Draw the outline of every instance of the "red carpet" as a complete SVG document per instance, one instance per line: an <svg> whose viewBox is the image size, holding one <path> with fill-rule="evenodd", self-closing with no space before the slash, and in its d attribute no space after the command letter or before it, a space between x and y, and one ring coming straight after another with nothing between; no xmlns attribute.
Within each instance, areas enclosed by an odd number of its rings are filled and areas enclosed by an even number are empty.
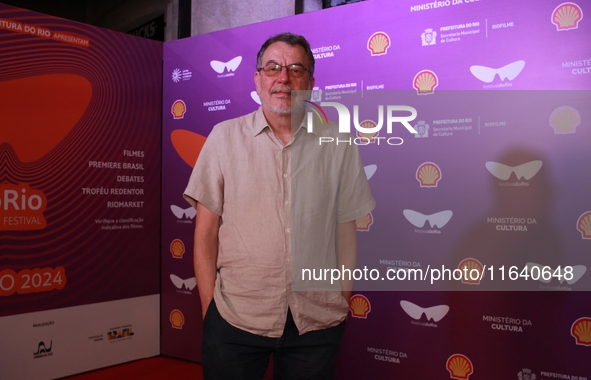
<svg viewBox="0 0 591 380"><path fill-rule="evenodd" d="M64 378L68 380L128 380L135 379L150 380L154 379L197 380L203 380L202 369L200 364L183 360L160 356L156 357L143 359L119 365Z"/></svg>

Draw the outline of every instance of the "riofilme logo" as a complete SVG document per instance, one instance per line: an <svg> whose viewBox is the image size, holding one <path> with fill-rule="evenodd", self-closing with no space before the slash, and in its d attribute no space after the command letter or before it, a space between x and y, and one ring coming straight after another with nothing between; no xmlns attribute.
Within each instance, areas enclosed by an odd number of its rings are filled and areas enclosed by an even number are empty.
<svg viewBox="0 0 591 380"><path fill-rule="evenodd" d="M541 168L543 164L541 160L535 160L514 167L491 161L485 163L485 165L488 171L497 178L505 181L510 179L513 172L518 180L524 179L529 180L535 176Z"/></svg>
<svg viewBox="0 0 591 380"><path fill-rule="evenodd" d="M496 75L498 74L502 82L506 79L510 81L516 78L520 73L523 69L525 65L525 61L520 60L508 64L504 66L497 69L491 68L484 66L475 65L470 67L470 71L475 77L483 82L488 83L493 82Z"/></svg>
<svg viewBox="0 0 591 380"><path fill-rule="evenodd" d="M174 309L170 314L169 321L170 319L171 325L172 327L176 329L182 329L182 325L183 326L185 321L183 313L179 310L178 309Z"/></svg>
<svg viewBox="0 0 591 380"><path fill-rule="evenodd" d="M171 243L170 247L170 251L172 254L173 258L181 259L182 258L184 253L185 253L185 246L183 242L179 239L174 239Z"/></svg>
<svg viewBox="0 0 591 380"><path fill-rule="evenodd" d="M405 300L401 300L400 304L403 310L412 318L419 321L424 313L427 319L428 320L432 320L436 323L445 317L449 310L449 306L445 305L431 306L433 307L423 308L415 304Z"/></svg>
<svg viewBox="0 0 591 380"><path fill-rule="evenodd" d="M571 2L565 2L556 7L552 13L551 17L551 21L556 27L558 31L564 31L578 28L578 24L583 17L583 12L581 8L576 4Z"/></svg>
<svg viewBox="0 0 591 380"><path fill-rule="evenodd" d="M387 50L390 45L390 37L384 32L378 31L380 32L376 32L369 37L367 44L367 48L370 52L372 56L376 56L383 55L387 54Z"/></svg>
<svg viewBox="0 0 591 380"><path fill-rule="evenodd" d="M371 305L368 299L364 296L360 294L357 294L350 298L349 308L353 317L358 318L367 319L367 315L371 310Z"/></svg>
<svg viewBox="0 0 591 380"><path fill-rule="evenodd" d="M478 260L474 258L466 258L460 262L457 269L461 270L463 273L461 283L465 284L474 285L479 285L483 276L484 267L482 263Z"/></svg>
<svg viewBox="0 0 591 380"><path fill-rule="evenodd" d="M43 214L47 205L47 200L45 194L39 190L33 189L27 184L11 185L13 184L0 184L0 230L40 230L46 228L46 221Z"/></svg>
<svg viewBox="0 0 591 380"><path fill-rule="evenodd" d="M473 366L469 358L464 355L460 354L454 354L449 357L446 364L447 369L450 373L450 378L454 379L463 380L468 379L470 375L474 372Z"/></svg>
<svg viewBox="0 0 591 380"><path fill-rule="evenodd" d="M577 222L577 230L582 233L581 234L583 239L591 239L591 211L586 212L580 216Z"/></svg>
<svg viewBox="0 0 591 380"><path fill-rule="evenodd" d="M423 70L416 74L413 80L413 86L417 91L417 95L426 95L433 94L435 89L438 85L438 80L437 76L433 71L429 70Z"/></svg>
<svg viewBox="0 0 591 380"><path fill-rule="evenodd" d="M591 346L591 318L587 317L583 317L578 319L572 324L571 329L571 334L575 339L577 345Z"/></svg>
<svg viewBox="0 0 591 380"><path fill-rule="evenodd" d="M571 134L576 132L576 128L580 125L581 121L580 115L576 109L572 107L568 106L562 106L555 109L551 114L549 120L549 124L554 130L555 134Z"/></svg>
<svg viewBox="0 0 591 380"><path fill-rule="evenodd" d="M174 102L171 108L171 112L173 116L174 119L180 119L184 118L184 114L186 113L186 105L183 100L178 99Z"/></svg>
<svg viewBox="0 0 591 380"><path fill-rule="evenodd" d="M416 174L416 178L419 182L421 187L437 187L437 182L441 179L442 175L441 170L438 165L432 162L425 162L418 167Z"/></svg>
<svg viewBox="0 0 591 380"><path fill-rule="evenodd" d="M356 220L356 230L359 231L369 231L370 227L373 223L373 217L371 213L371 212L364 216L357 219Z"/></svg>
<svg viewBox="0 0 591 380"><path fill-rule="evenodd" d="M215 72L222 75L218 75L218 78L232 76L234 75L234 71L236 71L242 60L242 56L238 56L226 62L223 62L215 60L210 61L210 65ZM226 69L227 69L227 73L223 74Z"/></svg>

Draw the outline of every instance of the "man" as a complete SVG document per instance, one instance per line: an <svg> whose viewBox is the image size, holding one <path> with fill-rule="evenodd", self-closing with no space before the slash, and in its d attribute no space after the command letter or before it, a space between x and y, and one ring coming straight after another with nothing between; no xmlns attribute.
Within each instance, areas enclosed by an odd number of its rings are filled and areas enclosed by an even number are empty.
<svg viewBox="0 0 591 380"><path fill-rule="evenodd" d="M310 91L314 86L314 58L305 37L284 32L267 40L259 50L254 81L262 105L256 112L215 125L201 152L184 195L197 209L194 255L194 264L204 318L203 347L203 366L205 379L262 379L272 352L274 359L274 379L330 379L333 375L347 311L351 284L345 281L342 291L312 291L301 278L301 267L354 268L356 257L356 234L355 219L367 214L375 206L356 146L319 146L317 136L337 133L334 125L315 126L311 134L305 129L303 101L292 91Z"/></svg>

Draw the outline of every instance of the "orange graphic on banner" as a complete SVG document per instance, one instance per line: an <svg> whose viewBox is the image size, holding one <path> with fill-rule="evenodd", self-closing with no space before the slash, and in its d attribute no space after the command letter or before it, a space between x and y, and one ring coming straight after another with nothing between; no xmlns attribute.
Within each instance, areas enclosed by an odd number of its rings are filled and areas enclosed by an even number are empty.
<svg viewBox="0 0 591 380"><path fill-rule="evenodd" d="M45 194L39 190L31 189L28 184L10 185L12 184L0 184L0 230L40 230L46 228L46 221L43 214L46 208L47 202Z"/></svg>
<svg viewBox="0 0 591 380"><path fill-rule="evenodd" d="M349 308L353 317L366 319L368 314L371 310L371 305L368 299L364 296L360 294L357 294L350 298Z"/></svg>
<svg viewBox="0 0 591 380"><path fill-rule="evenodd" d="M185 113L186 113L186 104L181 100L176 100L173 104L171 108L171 112L173 115L174 119L181 119L183 118Z"/></svg>
<svg viewBox="0 0 591 380"><path fill-rule="evenodd" d="M368 40L367 45L368 50L370 51L372 56L383 55L387 54L387 50L390 45L390 38L386 33L382 32L377 32L372 34Z"/></svg>
<svg viewBox="0 0 591 380"><path fill-rule="evenodd" d="M576 320L573 324L571 328L571 334L575 339L577 345L591 346L591 318L587 317L583 317Z"/></svg>
<svg viewBox="0 0 591 380"><path fill-rule="evenodd" d="M0 103L5 111L2 115L2 127L0 127L0 144L7 143L13 147L19 159L23 162L30 162L40 159L60 143L79 121L89 105L92 93L92 87L89 81L82 76L71 74L49 74L0 82Z"/></svg>
<svg viewBox="0 0 591 380"><path fill-rule="evenodd" d="M430 162L425 162L419 166L416 173L416 177L419 182L421 187L437 187L437 183L441 178L441 171L437 164Z"/></svg>
<svg viewBox="0 0 591 380"><path fill-rule="evenodd" d="M172 327L178 329L182 329L182 325L183 326L185 321L183 313L179 310L175 309L171 312L170 316L170 320Z"/></svg>
<svg viewBox="0 0 591 380"><path fill-rule="evenodd" d="M172 254L173 258L182 258L184 253L185 253L185 246L183 242L179 239L174 239L171 244L170 247L170 251Z"/></svg>
<svg viewBox="0 0 591 380"><path fill-rule="evenodd" d="M587 211L586 213L582 214L579 218L577 222L577 230L582 233L581 234L583 239L591 239L591 211Z"/></svg>
<svg viewBox="0 0 591 380"><path fill-rule="evenodd" d="M470 360L465 356L461 354L454 354L448 358L446 366L448 371L450 372L450 378L455 379L461 380L466 379L473 373L473 366Z"/></svg>
<svg viewBox="0 0 591 380"><path fill-rule="evenodd" d="M190 131L179 129L173 131L171 134L171 140L174 148L179 155L189 166L193 168L206 140L206 137Z"/></svg>
<svg viewBox="0 0 591 380"><path fill-rule="evenodd" d="M578 28L578 23L583 17L583 13L581 8L577 4L568 2L561 4L556 8L552 14L551 21L556 27L558 31L563 31Z"/></svg>

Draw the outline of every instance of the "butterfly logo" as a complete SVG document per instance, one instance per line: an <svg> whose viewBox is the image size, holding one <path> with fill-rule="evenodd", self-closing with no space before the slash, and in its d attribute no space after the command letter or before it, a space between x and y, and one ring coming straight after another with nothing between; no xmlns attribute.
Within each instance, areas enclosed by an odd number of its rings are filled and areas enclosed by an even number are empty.
<svg viewBox="0 0 591 380"><path fill-rule="evenodd" d="M171 205L170 207L173 214L179 219L183 219L184 216L188 219L194 219L196 215L196 209L193 207L189 207L185 209L183 209L180 207L175 205Z"/></svg>
<svg viewBox="0 0 591 380"><path fill-rule="evenodd" d="M538 280L544 283L549 283L552 279L557 271L562 276L558 278L561 285L565 280L569 286L575 283L585 274L586 270L586 266L582 265L577 265L573 266L572 276L570 280L565 279L565 274L564 269L559 266L553 270L550 267L546 266L546 268L550 268L550 272L551 276L547 279L544 278L543 273L544 266L533 262L527 262L526 266L531 277L532 276L539 276ZM537 268L534 272L533 268ZM546 269L546 273L549 271Z"/></svg>
<svg viewBox="0 0 591 380"><path fill-rule="evenodd" d="M542 166L543 162L539 160L535 160L514 167L495 162L490 161L485 164L488 171L493 175L499 179L504 180L508 180L514 172L518 180L523 179L528 180L535 176Z"/></svg>
<svg viewBox="0 0 591 380"><path fill-rule="evenodd" d="M261 105L261 101L259 95L255 92L257 91L252 91L250 94L253 101L254 101L258 104Z"/></svg>
<svg viewBox="0 0 591 380"><path fill-rule="evenodd" d="M185 289L192 290L196 287L197 283L195 277L187 278L189 279L184 280L177 276L171 273L170 278L173 283L178 289L182 289L184 285Z"/></svg>
<svg viewBox="0 0 591 380"><path fill-rule="evenodd" d="M219 74L222 74L227 68L228 73L233 72L237 69L240 64L242 60L242 56L238 56L225 63L220 61L214 60L210 61L210 64L213 70Z"/></svg>
<svg viewBox="0 0 591 380"><path fill-rule="evenodd" d="M488 67L475 65L470 67L471 73L478 79L486 83L492 83L497 73L503 82L506 78L512 80L516 78L520 73L523 69L525 65L525 61L521 60L509 64L497 69L490 68Z"/></svg>
<svg viewBox="0 0 591 380"><path fill-rule="evenodd" d="M453 212L450 210L446 210L442 211L429 215L424 215L416 211L408 209L404 209L403 213L407 220L417 228L422 228L428 220L431 228L435 227L439 228L443 228L449 221L453 217Z"/></svg>
<svg viewBox="0 0 591 380"><path fill-rule="evenodd" d="M364 170L368 181L373 175L374 175L377 170L377 165L373 164L372 165L368 165L364 167Z"/></svg>
<svg viewBox="0 0 591 380"><path fill-rule="evenodd" d="M437 322L444 318L448 312L450 308L446 305L441 305L424 308L405 300L401 300L400 304L403 310L412 318L416 320L420 320L424 312L427 320L432 320L435 322Z"/></svg>

